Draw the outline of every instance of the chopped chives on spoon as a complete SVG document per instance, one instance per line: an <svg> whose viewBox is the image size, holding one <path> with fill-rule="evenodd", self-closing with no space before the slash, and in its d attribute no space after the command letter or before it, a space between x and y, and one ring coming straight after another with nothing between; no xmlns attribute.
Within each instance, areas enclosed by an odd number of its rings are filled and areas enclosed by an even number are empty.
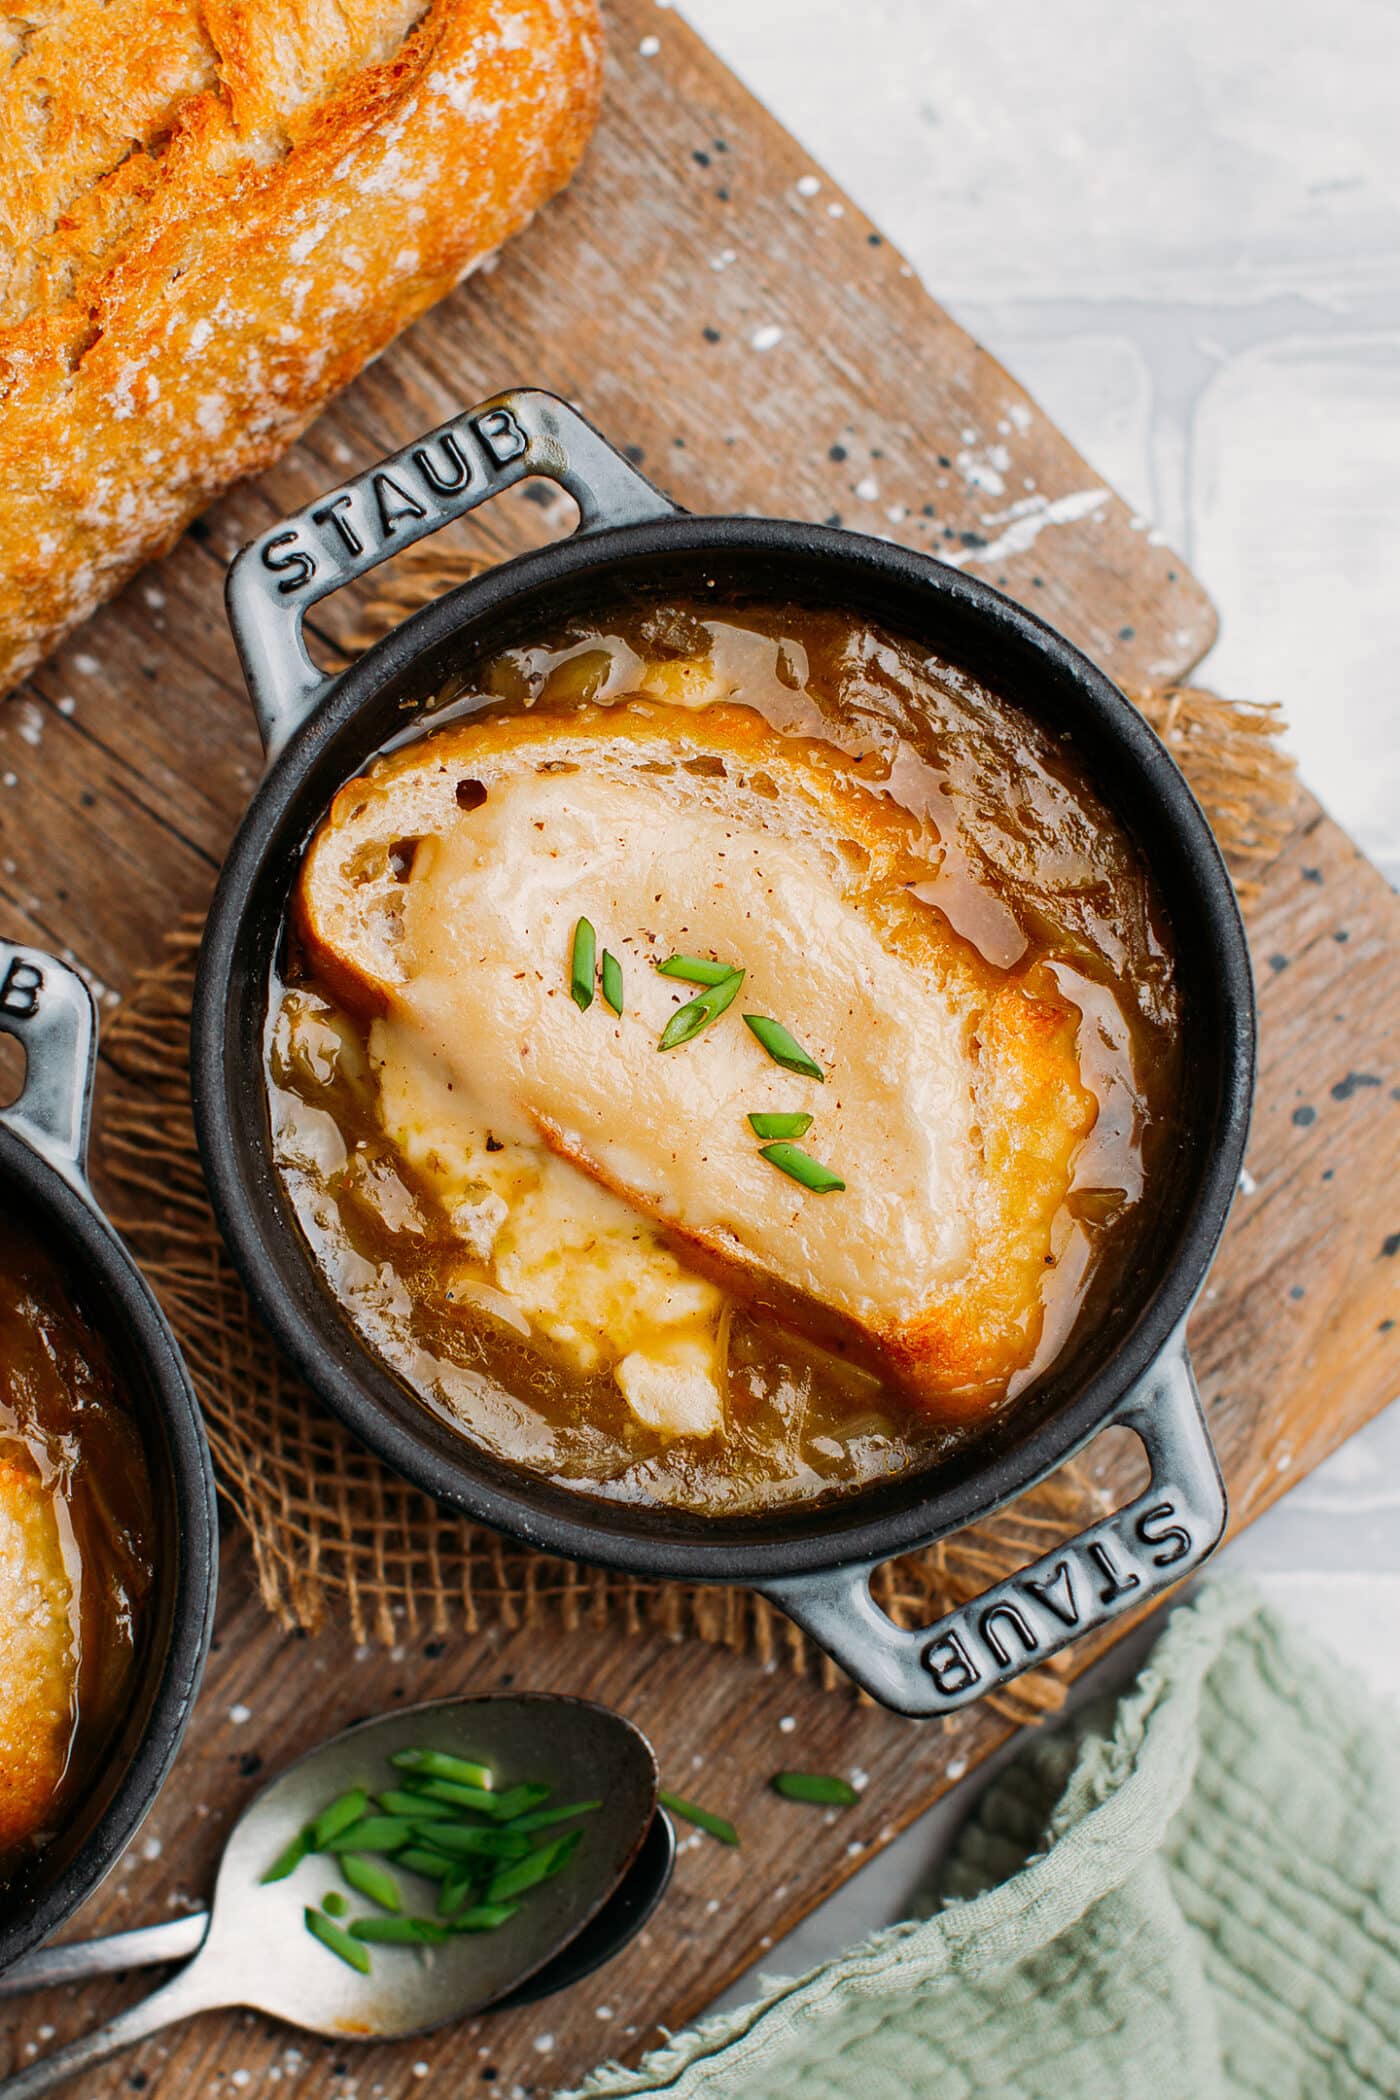
<svg viewBox="0 0 1400 2100"><path fill-rule="evenodd" d="M449 1927L440 1921L414 1915L404 1916L367 1916L354 1920L348 1930L356 1941L397 1945L435 1945L443 1943L449 1936Z"/></svg>
<svg viewBox="0 0 1400 2100"><path fill-rule="evenodd" d="M533 1832L593 1811L603 1804L596 1799L548 1808L544 1807L529 1813L512 1818L506 1827L518 1833Z"/></svg>
<svg viewBox="0 0 1400 2100"><path fill-rule="evenodd" d="M486 1892L486 1903L494 1905L523 1892L558 1873L568 1863L583 1835L582 1830L575 1830L545 1846L532 1852L525 1858L502 1866L492 1878Z"/></svg>
<svg viewBox="0 0 1400 2100"><path fill-rule="evenodd" d="M494 1774L483 1764L444 1752L428 1749L410 1748L392 1754L390 1761L398 1770L420 1775L427 1779L452 1782L487 1792L494 1792Z"/></svg>
<svg viewBox="0 0 1400 2100"><path fill-rule="evenodd" d="M601 980L602 996L605 1002L617 1016L621 1016L623 1011L623 976L621 964L610 951L604 950L601 961Z"/></svg>
<svg viewBox="0 0 1400 2100"><path fill-rule="evenodd" d="M343 1962L363 1975L369 1975L371 1963L368 1949L337 1924L321 1910L313 1906L307 1906L304 1911L304 1922L308 1931Z"/></svg>
<svg viewBox="0 0 1400 2100"><path fill-rule="evenodd" d="M702 958L679 955L674 955L656 966L657 974L704 986L717 985L732 973L733 966Z"/></svg>
<svg viewBox="0 0 1400 2100"><path fill-rule="evenodd" d="M322 1810L311 1825L310 1842L313 1850L324 1850L339 1834L362 1818L369 1805L369 1796L364 1788L355 1788L337 1797Z"/></svg>
<svg viewBox="0 0 1400 2100"><path fill-rule="evenodd" d="M747 1119L755 1135L762 1139L793 1139L803 1137L813 1122L813 1115L803 1112L751 1112Z"/></svg>
<svg viewBox="0 0 1400 2100"><path fill-rule="evenodd" d="M856 1789L847 1781L835 1775L789 1771L775 1774L770 1783L776 1793L793 1800L831 1806L852 1806L859 1800Z"/></svg>
<svg viewBox="0 0 1400 2100"><path fill-rule="evenodd" d="M351 1852L340 1855L338 1862L341 1873L349 1886L386 1911L398 1914L403 1908L401 1891L395 1878L378 1861L360 1853Z"/></svg>
<svg viewBox="0 0 1400 2100"><path fill-rule="evenodd" d="M410 1778L405 1791L409 1797L421 1796L426 1804L424 1814L435 1813L439 1807L448 1806L457 1810L474 1810L489 1814L494 1813L496 1797L492 1791L447 1780Z"/></svg>
<svg viewBox="0 0 1400 2100"><path fill-rule="evenodd" d="M745 1013L743 1020L769 1057L780 1066L797 1074L821 1081L825 1078L822 1069L784 1026L770 1017Z"/></svg>
<svg viewBox="0 0 1400 2100"><path fill-rule="evenodd" d="M413 1824L406 1818L370 1816L359 1819L341 1830L318 1849L335 1854L354 1852L394 1852L412 1841L416 1833Z"/></svg>
<svg viewBox="0 0 1400 2100"><path fill-rule="evenodd" d="M785 1142L777 1142L760 1146L761 1155L786 1175L810 1191L821 1194L844 1190L847 1184L835 1171L814 1159L797 1145Z"/></svg>
<svg viewBox="0 0 1400 2100"><path fill-rule="evenodd" d="M280 1881L290 1876L313 1849L312 1828L309 1824L296 1834L261 1877L261 1884L266 1885Z"/></svg>
<svg viewBox="0 0 1400 2100"><path fill-rule="evenodd" d="M593 1001L594 993L596 942L595 930L587 917L581 917L575 927L572 946L570 974L570 993L581 1011L586 1011Z"/></svg>
<svg viewBox="0 0 1400 2100"><path fill-rule="evenodd" d="M464 1933L496 1930L518 1911L519 1905L507 1902L479 1904L459 1913L452 1919L450 1928L453 1933Z"/></svg>
<svg viewBox="0 0 1400 2100"><path fill-rule="evenodd" d="M734 969L691 1001L679 1008L671 1017L657 1044L659 1051L667 1051L690 1041L722 1014L736 997L744 978L744 969Z"/></svg>
<svg viewBox="0 0 1400 2100"><path fill-rule="evenodd" d="M700 1805L665 1790L659 1790L658 1800L670 1813L687 1821L724 1843L736 1847L740 1844L739 1835L734 1825L726 1819Z"/></svg>

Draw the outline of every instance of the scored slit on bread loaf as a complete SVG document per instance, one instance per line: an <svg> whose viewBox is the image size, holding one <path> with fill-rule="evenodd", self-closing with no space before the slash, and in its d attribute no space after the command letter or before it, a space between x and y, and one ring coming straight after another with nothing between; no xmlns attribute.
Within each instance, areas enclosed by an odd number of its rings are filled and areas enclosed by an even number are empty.
<svg viewBox="0 0 1400 2100"><path fill-rule="evenodd" d="M663 1229L674 1246L748 1289L792 1294L860 1330L914 1395L952 1416L999 1398L1041 1341L1045 1271L1059 1256L1076 1152L1097 1113L1076 1058L1079 1014L1044 968L996 969L912 891L938 874L938 841L829 745L780 735L752 710L717 704L695 711L635 700L556 716L520 714L448 726L378 761L339 792L303 863L294 913L313 976L374 1025L381 1088L399 1132L418 1123L421 1156L431 1160L433 1119L468 1113L501 1144L542 1145ZM695 988L658 975L655 965L677 951L744 966L747 978L731 1011L688 1045L659 1052L666 1019ZM814 1117L803 1145L845 1177L845 1191L815 1196L761 1157L747 1115L787 1109ZM582 1013L568 994L569 944L581 915L624 966L623 1014L598 999ZM821 1083L775 1065L742 1021L745 1011L781 1020L823 1067Z"/></svg>
<svg viewBox="0 0 1400 2100"><path fill-rule="evenodd" d="M573 171L596 117L602 58L595 0L142 0L64 1L0 18L0 610L0 695L231 482L272 462L329 398L413 318L516 232Z"/></svg>

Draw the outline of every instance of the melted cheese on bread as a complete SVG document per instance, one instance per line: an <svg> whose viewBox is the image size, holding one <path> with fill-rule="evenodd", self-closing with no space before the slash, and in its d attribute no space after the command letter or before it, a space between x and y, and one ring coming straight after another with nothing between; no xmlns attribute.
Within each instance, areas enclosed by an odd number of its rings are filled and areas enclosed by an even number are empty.
<svg viewBox="0 0 1400 2100"><path fill-rule="evenodd" d="M316 971L353 1009L378 1017L373 1042L386 1129L414 1157L439 1156L453 1122L525 1161L548 1153L655 1232L633 1244L686 1248L757 1289L794 1294L860 1329L917 1395L954 1414L999 1394L1035 1351L1056 1220L1096 1108L1077 1071L1077 1014L1046 974L991 967L912 891L938 871L938 841L829 745L780 736L753 712L732 705L680 710L649 699L551 717L523 714L448 727L381 759L340 793L307 854L298 893L298 921ZM691 1042L663 1054L656 1045L668 1018L696 989L658 975L655 965L677 951L744 966L745 984L731 1010ZM747 1115L787 1109L814 1117L803 1147L845 1177L843 1193L815 1195L762 1158ZM580 915L624 964L623 1014L597 1000L583 1013L568 995L569 948ZM780 1019L822 1065L823 1082L778 1067L743 1023L744 1012ZM519 1207L493 1176L481 1176L505 1207L489 1251L520 1230ZM676 1389L695 1364L681 1348Z"/></svg>

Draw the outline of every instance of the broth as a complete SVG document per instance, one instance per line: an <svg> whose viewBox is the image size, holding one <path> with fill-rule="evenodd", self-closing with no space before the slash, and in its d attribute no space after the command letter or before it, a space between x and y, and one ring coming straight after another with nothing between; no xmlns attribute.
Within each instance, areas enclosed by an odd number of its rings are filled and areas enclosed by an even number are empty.
<svg viewBox="0 0 1400 2100"><path fill-rule="evenodd" d="M644 1258L665 1287L702 1293L720 1368L723 1422L709 1434L678 1434L642 1419L620 1390L616 1354L581 1351L560 1308L522 1316L472 1218L444 1187L439 1152L417 1143L387 1094L395 1020L370 1013L292 932L270 1006L267 1045L273 1140L285 1187L320 1268L371 1346L437 1412L499 1455L592 1493L728 1515L814 1500L950 1456L1067 1353L1115 1288L1150 1222L1178 1068L1179 1004L1167 927L1138 852L1063 749L1016 708L913 644L836 610L640 601L462 668L431 713L392 749L411 758L454 723L556 725L561 736L596 728L603 709L619 723L681 721L754 744L753 720L808 770L870 791L864 799L901 827L900 853L921 857L901 889L931 921L962 973L1073 1015L1075 1079L1091 1107L1037 1279L1036 1308L1016 1361L978 1382L913 1383L860 1326L709 1259L688 1232L629 1210ZM632 983L659 959L645 934L607 927ZM589 1227L605 1254L624 1225L609 1209ZM482 1184L497 1204L506 1166L493 1161ZM473 807L480 782L459 783L460 807ZM567 955L547 958L566 992ZM834 1085L818 1104L842 1108Z"/></svg>
<svg viewBox="0 0 1400 2100"><path fill-rule="evenodd" d="M73 1301L56 1261L13 1223L0 1218L0 1685L0 1878L52 1835L96 1773L129 1702L153 1580L151 1492L140 1436L119 1392L105 1348Z"/></svg>

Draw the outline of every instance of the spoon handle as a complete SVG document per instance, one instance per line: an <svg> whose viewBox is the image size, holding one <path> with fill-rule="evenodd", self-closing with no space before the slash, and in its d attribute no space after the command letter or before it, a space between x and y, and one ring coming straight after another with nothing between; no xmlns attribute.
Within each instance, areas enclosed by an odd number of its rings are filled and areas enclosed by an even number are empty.
<svg viewBox="0 0 1400 2100"><path fill-rule="evenodd" d="M223 2002L222 1994L197 1978L198 1962L191 1963L150 1996L123 2011L103 2026L50 2053L0 2083L0 2100L36 2100L75 2074L140 2041L169 2024Z"/></svg>
<svg viewBox="0 0 1400 2100"><path fill-rule="evenodd" d="M79 1982L93 1976L184 1960L198 1952L208 1929L208 1912L199 1911L117 1934L35 1950L0 1975L0 2000L45 1987Z"/></svg>

